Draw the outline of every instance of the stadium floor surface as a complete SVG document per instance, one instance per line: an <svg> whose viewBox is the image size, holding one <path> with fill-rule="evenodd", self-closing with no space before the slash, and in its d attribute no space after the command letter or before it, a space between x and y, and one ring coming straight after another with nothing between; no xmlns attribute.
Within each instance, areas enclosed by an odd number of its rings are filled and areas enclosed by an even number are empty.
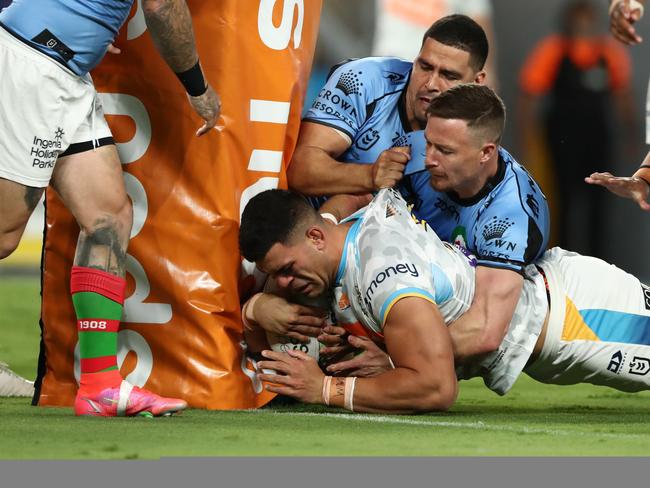
<svg viewBox="0 0 650 488"><path fill-rule="evenodd" d="M30 407L28 399L0 399L0 459L156 459L161 457L204 456L650 456L650 424L647 420L650 409L650 392L627 394L588 385L564 387L541 385L524 376L507 396L499 397L485 388L479 379L461 383L461 392L457 403L449 413L412 416L362 415L315 406L291 406L267 408L254 411L212 411L190 410L177 417L154 419L102 419L73 417L71 409ZM26 377L33 377L38 339L38 277L9 277L2 275L0 281L0 358Z"/></svg>

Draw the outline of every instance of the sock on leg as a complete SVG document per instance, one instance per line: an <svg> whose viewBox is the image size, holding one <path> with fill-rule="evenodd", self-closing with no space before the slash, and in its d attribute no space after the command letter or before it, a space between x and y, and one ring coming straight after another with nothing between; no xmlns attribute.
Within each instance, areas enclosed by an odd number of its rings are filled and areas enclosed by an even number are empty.
<svg viewBox="0 0 650 488"><path fill-rule="evenodd" d="M73 303L77 317L77 326L80 349L80 363L81 368L80 389L87 390L98 390L109 387L119 386L122 380L117 363L117 335L122 313L126 283L125 279L103 271L87 267L73 266L71 276L71 290Z"/></svg>

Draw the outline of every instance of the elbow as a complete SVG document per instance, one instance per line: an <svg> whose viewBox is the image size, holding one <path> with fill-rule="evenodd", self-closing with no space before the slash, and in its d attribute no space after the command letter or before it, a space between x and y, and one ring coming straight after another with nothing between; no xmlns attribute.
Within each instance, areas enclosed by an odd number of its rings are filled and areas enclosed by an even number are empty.
<svg viewBox="0 0 650 488"><path fill-rule="evenodd" d="M310 182L308 171L305 170L302 160L294 157L287 169L287 184L290 189L301 193L305 195L314 195L313 188Z"/></svg>
<svg viewBox="0 0 650 488"><path fill-rule="evenodd" d="M158 16L163 8L169 2L166 0L143 0L142 5L143 11L145 18L154 17Z"/></svg>
<svg viewBox="0 0 650 488"><path fill-rule="evenodd" d="M486 330L482 336L477 346L477 350L475 355L479 355L488 354L493 352L497 350L500 346L503 339L504 335L491 330Z"/></svg>
<svg viewBox="0 0 650 488"><path fill-rule="evenodd" d="M413 407L414 412L419 413L423 413L435 411L442 412L448 411L456 401L458 392L458 384L455 376L443 382L435 388L430 388L415 401Z"/></svg>

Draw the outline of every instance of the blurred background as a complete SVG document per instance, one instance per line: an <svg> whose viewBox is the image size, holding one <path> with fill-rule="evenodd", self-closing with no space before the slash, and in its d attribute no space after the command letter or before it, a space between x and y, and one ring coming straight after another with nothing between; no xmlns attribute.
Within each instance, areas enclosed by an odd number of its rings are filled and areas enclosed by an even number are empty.
<svg viewBox="0 0 650 488"><path fill-rule="evenodd" d="M650 217L629 201L609 195L604 189L584 184L581 178L594 171L608 171L618 175L631 175L646 154L645 123L646 92L650 75L650 19L644 17L638 26L639 35L647 39L638 47L626 48L612 38L608 31L607 0L584 1L552 0L533 2L504 0L323 0L320 33L308 92L307 107L324 82L329 68L341 60L372 55L399 55L413 60L419 48L422 34L431 23L427 17L455 12L466 13L485 26L490 34L491 53L488 79L507 105L508 119L503 146L532 172L546 193L553 213L552 244L601 257L649 282L650 260L640 257L640 250L650 241ZM18 251L0 263L0 275L16 272L37 274L40 258L43 207L40 203ZM586 88L578 86L577 80L585 81Z"/></svg>

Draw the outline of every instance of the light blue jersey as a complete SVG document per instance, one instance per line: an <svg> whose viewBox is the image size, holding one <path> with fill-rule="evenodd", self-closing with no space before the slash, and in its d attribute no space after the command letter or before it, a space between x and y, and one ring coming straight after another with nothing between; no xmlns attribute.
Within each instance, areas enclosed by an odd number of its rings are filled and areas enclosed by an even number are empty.
<svg viewBox="0 0 650 488"><path fill-rule="evenodd" d="M407 120L404 98L413 64L396 58L370 57L347 62L334 67L326 83L303 120L333 127L349 137L352 144L338 159L344 162L374 163L382 152L394 146L411 146L411 158L399 187L403 194L414 207L415 215L429 224L442 239L461 245L479 257L479 264L510 269L521 273L525 265L540 257L546 249L549 237L549 211L545 196L529 174L505 150L500 149L499 173L474 200L463 201L446 194L434 191L429 184L429 175L424 166L425 140L422 131L411 131ZM310 198L315 207L321 205L325 198Z"/></svg>
<svg viewBox="0 0 650 488"><path fill-rule="evenodd" d="M340 157L341 161L373 164L383 151L393 146L394 142L410 130L406 117L403 97L407 87L412 63L395 58L370 57L350 61L336 66L329 76L327 81L303 119L308 122L313 122L332 127L346 134L350 139L351 145Z"/></svg>
<svg viewBox="0 0 650 488"><path fill-rule="evenodd" d="M395 143L400 146L411 146L411 158L399 187L403 195L413 206L413 212L419 218L425 220L436 232L440 238L466 248L477 256L478 264L523 272L524 266L541 257L548 243L550 228L550 219L547 201L540 188L527 171L504 148L499 148L498 172L474 198L462 199L451 193L438 192L431 187L429 174L424 165L425 149L425 139L422 131L413 131Z"/></svg>
<svg viewBox="0 0 650 488"><path fill-rule="evenodd" d="M66 66L75 73L82 76L99 64L105 53L109 44L113 42L120 28L127 18L134 0L15 0L0 13L0 25L27 44L49 56Z"/></svg>

